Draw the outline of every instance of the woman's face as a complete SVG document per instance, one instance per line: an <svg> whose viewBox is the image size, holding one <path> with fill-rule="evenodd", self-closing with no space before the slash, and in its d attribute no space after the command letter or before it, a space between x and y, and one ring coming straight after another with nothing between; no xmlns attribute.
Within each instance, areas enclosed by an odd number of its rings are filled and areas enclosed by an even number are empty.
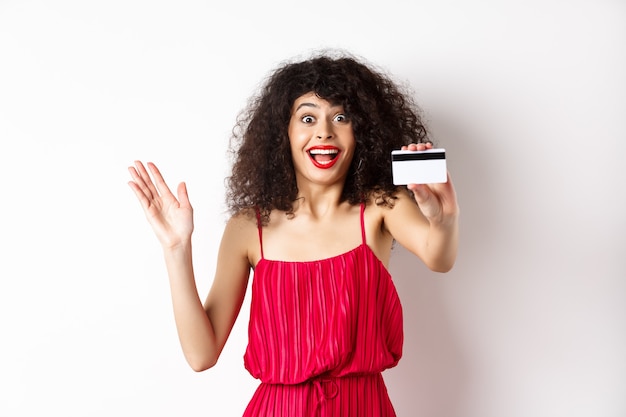
<svg viewBox="0 0 626 417"><path fill-rule="evenodd" d="M315 93L307 93L296 99L292 107L288 131L296 177L299 185L303 179L316 183L329 185L344 182L353 156L356 144L350 119L344 112L343 106L331 103L318 97Z"/></svg>

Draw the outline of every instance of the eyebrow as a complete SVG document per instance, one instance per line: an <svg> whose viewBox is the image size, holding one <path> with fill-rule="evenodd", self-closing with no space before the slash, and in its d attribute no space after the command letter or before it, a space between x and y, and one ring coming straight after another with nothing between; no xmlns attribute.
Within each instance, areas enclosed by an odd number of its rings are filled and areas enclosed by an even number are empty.
<svg viewBox="0 0 626 417"><path fill-rule="evenodd" d="M321 107L316 104L308 102L304 102L304 103L299 104L297 108L296 108L294 112L297 112L300 108L304 107L319 108ZM337 107L341 107L341 104L331 104L330 107L333 108Z"/></svg>
<svg viewBox="0 0 626 417"><path fill-rule="evenodd" d="M298 106L295 110L296 113L300 108L304 107L308 107L319 108L319 106L315 104L307 102L305 102L298 105Z"/></svg>

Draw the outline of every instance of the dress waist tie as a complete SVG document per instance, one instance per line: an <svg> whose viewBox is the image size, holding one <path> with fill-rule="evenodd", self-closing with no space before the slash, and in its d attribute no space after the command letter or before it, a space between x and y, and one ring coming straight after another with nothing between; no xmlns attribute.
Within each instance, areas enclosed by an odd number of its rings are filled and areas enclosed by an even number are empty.
<svg viewBox="0 0 626 417"><path fill-rule="evenodd" d="M315 414L323 415L321 410L324 410L323 405L327 400L331 400L337 396L339 389L338 385L335 381L336 378L328 377L318 377L313 379L312 382L317 392L315 407Z"/></svg>

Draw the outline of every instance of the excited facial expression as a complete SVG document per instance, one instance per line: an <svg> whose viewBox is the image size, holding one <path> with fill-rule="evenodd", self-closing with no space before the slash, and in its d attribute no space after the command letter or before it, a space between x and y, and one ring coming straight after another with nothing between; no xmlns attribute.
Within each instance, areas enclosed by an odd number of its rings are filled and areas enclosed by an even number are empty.
<svg viewBox="0 0 626 417"><path fill-rule="evenodd" d="M341 105L331 103L319 97L313 93L308 93L296 99L293 105L288 131L293 161L298 182L307 179L316 183L330 184L344 181L354 153L355 141L351 121Z"/></svg>

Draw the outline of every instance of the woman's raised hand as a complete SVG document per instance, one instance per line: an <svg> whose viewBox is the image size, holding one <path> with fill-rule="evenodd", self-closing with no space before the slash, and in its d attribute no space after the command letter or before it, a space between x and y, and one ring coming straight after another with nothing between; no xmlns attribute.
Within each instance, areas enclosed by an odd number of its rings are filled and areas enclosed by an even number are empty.
<svg viewBox="0 0 626 417"><path fill-rule="evenodd" d="M430 222L444 223L451 217L457 216L459 211L455 190L448 172L447 183L425 184L408 184L407 188L412 191L421 211ZM426 143L412 144L407 146L403 146L401 150L420 151L433 148L431 141Z"/></svg>
<svg viewBox="0 0 626 417"><path fill-rule="evenodd" d="M147 170L140 161L135 161L134 166L128 168L132 179L128 184L134 192L138 199L150 224L164 249L173 248L189 242L193 231L193 210L190 204L185 183L179 183L177 190L177 197L173 195L156 166L152 163L147 164L154 181L153 182Z"/></svg>

